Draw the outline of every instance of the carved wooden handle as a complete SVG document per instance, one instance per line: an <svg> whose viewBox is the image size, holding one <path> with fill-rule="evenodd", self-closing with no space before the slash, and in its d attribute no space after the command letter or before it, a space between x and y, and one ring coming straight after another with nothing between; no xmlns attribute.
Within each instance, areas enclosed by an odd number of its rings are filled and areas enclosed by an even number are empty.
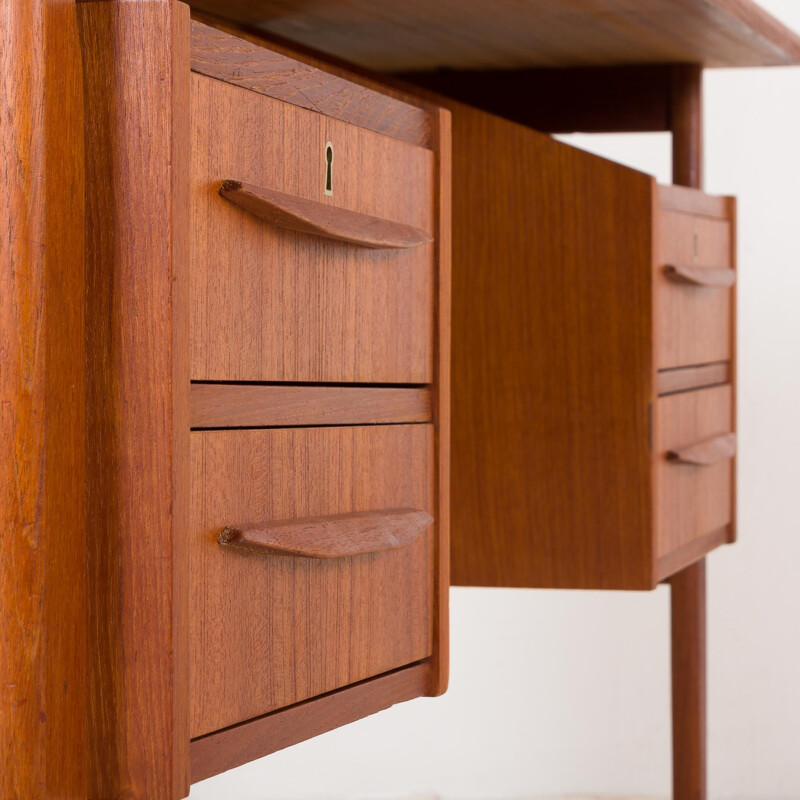
<svg viewBox="0 0 800 800"><path fill-rule="evenodd" d="M433 241L433 237L424 231L408 225L337 207L324 203L227 179L219 188L219 194L228 201L270 224L304 233L347 242L367 248L380 249L407 249Z"/></svg>
<svg viewBox="0 0 800 800"><path fill-rule="evenodd" d="M670 281L699 287L720 288L730 288L735 282L736 276L734 270L729 268L706 268L682 265L675 265L669 264L664 267L664 274Z"/></svg>
<svg viewBox="0 0 800 800"><path fill-rule="evenodd" d="M732 459L736 452L736 436L733 432L719 435L686 447L668 451L667 458L675 463L699 466L709 466L724 460Z"/></svg>
<svg viewBox="0 0 800 800"><path fill-rule="evenodd" d="M434 520L429 513L415 509L389 509L310 518L275 521L262 524L226 527L219 536L219 545L266 554L325 559L355 556L404 547L416 539Z"/></svg>

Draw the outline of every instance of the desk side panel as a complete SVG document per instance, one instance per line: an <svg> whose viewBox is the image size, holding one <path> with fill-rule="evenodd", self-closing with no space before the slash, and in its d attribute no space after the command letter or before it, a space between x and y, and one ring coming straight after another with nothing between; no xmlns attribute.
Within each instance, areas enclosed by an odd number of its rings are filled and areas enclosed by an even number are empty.
<svg viewBox="0 0 800 800"><path fill-rule="evenodd" d="M452 537L452 582L462 585L613 589L644 589L652 586L649 404L651 399L651 178L555 141L549 137L470 108L453 103L453 234Z"/></svg>

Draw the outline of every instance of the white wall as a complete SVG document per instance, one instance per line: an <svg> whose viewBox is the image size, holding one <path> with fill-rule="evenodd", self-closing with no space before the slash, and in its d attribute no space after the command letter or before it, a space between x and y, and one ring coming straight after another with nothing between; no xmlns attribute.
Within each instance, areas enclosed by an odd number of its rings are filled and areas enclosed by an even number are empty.
<svg viewBox="0 0 800 800"><path fill-rule="evenodd" d="M668 589L648 594L453 589L452 594L452 687L442 699L414 701L194 786L192 800L398 797L419 792L462 798L536 797L579 793L668 796L670 779ZM706 80L706 189L740 197L740 448L739 543L714 554L709 561L710 790L712 798L800 799L800 376L800 69L708 72ZM666 178L669 173L669 139L659 136L572 138L597 151ZM800 4L795 0L762 0L762 4L800 30Z"/></svg>

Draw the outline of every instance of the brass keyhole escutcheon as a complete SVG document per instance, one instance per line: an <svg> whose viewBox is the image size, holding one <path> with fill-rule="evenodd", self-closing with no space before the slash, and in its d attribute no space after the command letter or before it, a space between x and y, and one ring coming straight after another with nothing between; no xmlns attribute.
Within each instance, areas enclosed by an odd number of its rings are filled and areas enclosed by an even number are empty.
<svg viewBox="0 0 800 800"><path fill-rule="evenodd" d="M333 146L331 142L327 142L325 149L326 172L325 183L325 195L329 196L333 196L333 187L332 180L333 182L332 170L334 154L333 151Z"/></svg>

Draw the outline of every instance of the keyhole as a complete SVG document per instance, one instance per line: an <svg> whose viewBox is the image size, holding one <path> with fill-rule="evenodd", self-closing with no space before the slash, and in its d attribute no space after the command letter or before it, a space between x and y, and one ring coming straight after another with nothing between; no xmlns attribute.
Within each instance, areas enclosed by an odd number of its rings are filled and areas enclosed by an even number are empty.
<svg viewBox="0 0 800 800"><path fill-rule="evenodd" d="M699 258L700 252L700 246L699 235L696 231L694 234L694 259L696 262Z"/></svg>
<svg viewBox="0 0 800 800"><path fill-rule="evenodd" d="M329 141L326 145L325 155L326 159L326 170L325 191L325 195L329 196L333 195L332 182L333 147Z"/></svg>

